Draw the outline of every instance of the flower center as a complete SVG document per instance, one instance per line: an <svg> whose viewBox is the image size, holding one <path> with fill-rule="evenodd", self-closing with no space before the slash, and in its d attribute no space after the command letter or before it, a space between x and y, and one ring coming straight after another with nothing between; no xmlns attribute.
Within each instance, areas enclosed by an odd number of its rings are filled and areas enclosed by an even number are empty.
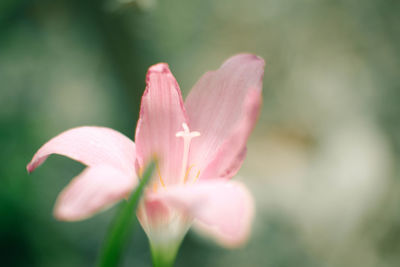
<svg viewBox="0 0 400 267"><path fill-rule="evenodd" d="M186 123L182 123L183 131L179 131L176 133L176 137L182 137L183 139L183 145L184 145L182 161L181 171L180 173L179 180L181 183L185 183L188 178L191 169L192 169L193 165L188 168L187 166L188 162L189 153L190 145L192 138L200 136L200 132L196 131L191 132L187 124Z"/></svg>

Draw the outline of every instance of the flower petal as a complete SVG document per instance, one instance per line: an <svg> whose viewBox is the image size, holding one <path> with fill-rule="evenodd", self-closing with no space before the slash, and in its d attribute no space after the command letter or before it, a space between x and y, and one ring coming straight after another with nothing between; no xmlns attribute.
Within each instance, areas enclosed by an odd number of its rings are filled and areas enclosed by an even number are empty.
<svg viewBox="0 0 400 267"><path fill-rule="evenodd" d="M53 138L45 144L37 151L32 160L27 166L28 172L31 172L45 161L50 154L58 154L66 156L78 161L86 165L92 166L102 164L106 164L125 171L130 176L135 175L135 144L128 138L122 134L112 129L101 127L78 127L66 131Z"/></svg>
<svg viewBox="0 0 400 267"><path fill-rule="evenodd" d="M214 160L218 156L226 156L220 150L221 145L223 145L229 137L236 134L236 142L228 142L230 146L236 146L233 150L241 152L235 153L235 157L229 158L236 163L228 164L224 164L218 171L216 176L209 171L200 175L200 179L211 177L225 177L229 178L233 176L238 168L229 165L236 165L243 160L245 145L248 135L254 124L255 117L251 117L252 121L251 123L244 122L239 120L248 119L248 115L243 115L245 107L246 100L249 94L260 96L262 85L262 79L264 71L264 60L254 55L248 54L241 54L228 59L218 70L206 73L195 85L187 98L185 103L192 130L201 132L201 136L194 139L191 144L190 155L190 165L195 165L198 169L202 171L207 167L208 163ZM238 129L238 127L249 127L249 129ZM251 93L252 90L256 90L259 94ZM230 152L226 147L223 151ZM242 132L242 137L237 133Z"/></svg>
<svg viewBox="0 0 400 267"><path fill-rule="evenodd" d="M118 201L126 197L137 184L137 179L134 179L118 169L111 166L103 165L100 165L86 168L81 174L74 178L68 186L59 194L55 207L54 214L57 219L67 221L74 221L84 219L99 211L107 208L114 204Z"/></svg>
<svg viewBox="0 0 400 267"><path fill-rule="evenodd" d="M158 168L159 176L163 183L168 184L173 184L178 182L182 162L183 144L182 138L177 138L176 133L182 130L182 123L187 122L180 90L176 81L169 69L168 65L164 63L160 63L149 68L147 76L147 82L146 89L143 95L141 103L140 115L137 127L135 140L137 149L137 159L139 167L143 168L155 155L159 160Z"/></svg>
<svg viewBox="0 0 400 267"><path fill-rule="evenodd" d="M169 187L152 195L152 197L157 198L175 208L179 209L188 215L195 219L195 223L205 233L212 236L221 244L230 247L238 246L247 240L249 234L254 213L254 205L252 197L244 185L235 181L228 181L216 180L187 185L181 185Z"/></svg>
<svg viewBox="0 0 400 267"><path fill-rule="evenodd" d="M168 246L181 242L191 223L191 219L189 219L181 213L177 213L168 203L162 201L162 199L157 199L144 197L137 211L137 216L139 221L149 238L152 245L159 246L163 244Z"/></svg>
<svg viewBox="0 0 400 267"><path fill-rule="evenodd" d="M246 154L246 142L251 132L254 127L259 114L262 99L261 96L261 92L257 89L250 89L244 103L244 110L241 117L238 121L231 135L222 143L212 159L205 168L202 173L201 179L205 179L215 177L224 177L229 178L236 174L242 164Z"/></svg>

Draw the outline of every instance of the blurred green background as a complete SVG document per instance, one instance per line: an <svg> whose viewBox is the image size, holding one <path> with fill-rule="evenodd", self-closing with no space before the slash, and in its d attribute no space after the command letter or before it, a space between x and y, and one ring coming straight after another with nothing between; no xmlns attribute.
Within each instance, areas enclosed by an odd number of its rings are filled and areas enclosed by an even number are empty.
<svg viewBox="0 0 400 267"><path fill-rule="evenodd" d="M0 266L94 266L99 248L115 210L110 210L85 221L73 223L58 222L52 216L52 207L59 191L83 169L82 165L56 155L29 177L24 168L36 150L48 139L69 128L82 125L95 125L111 127L133 138L147 67L158 62L168 62L185 95L201 74L217 67L232 54L251 51L267 61L264 82L264 104L260 120L248 144L248 156L238 176L248 185L256 198L257 214L250 243L238 250L224 250L192 232L186 237L175 266L297 266L400 266L400 6L398 0L330 0L191 0L60 0L0 0L0 127ZM122 266L151 266L147 240L142 230L137 227Z"/></svg>

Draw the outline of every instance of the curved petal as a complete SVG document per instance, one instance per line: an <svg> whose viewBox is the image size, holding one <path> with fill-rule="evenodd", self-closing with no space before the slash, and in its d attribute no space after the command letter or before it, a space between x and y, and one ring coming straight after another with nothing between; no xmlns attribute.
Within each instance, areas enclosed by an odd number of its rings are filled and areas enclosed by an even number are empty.
<svg viewBox="0 0 400 267"><path fill-rule="evenodd" d="M36 153L31 161L27 166L28 172L31 172L45 161L50 154L60 154L71 158L89 166L105 164L118 168L124 171L129 175L135 175L135 144L129 138L118 132L109 128L99 127L90 127L86 126L71 129L64 132L53 138L41 147Z"/></svg>
<svg viewBox="0 0 400 267"><path fill-rule="evenodd" d="M157 198L175 208L179 209L194 219L197 226L205 233L213 237L221 244L230 247L238 246L247 240L249 234L254 213L254 205L253 198L244 185L238 182L230 181L214 181L200 182L195 184L174 186L159 191L152 196Z"/></svg>
<svg viewBox="0 0 400 267"><path fill-rule="evenodd" d="M100 165L86 168L81 174L74 178L71 182L59 195L55 205L54 214L57 219L67 221L74 221L84 219L99 211L107 208L114 204L118 201L128 196L129 192L137 185L137 179L133 179L125 173L118 169L111 166L103 165Z"/></svg>
<svg viewBox="0 0 400 267"><path fill-rule="evenodd" d="M221 146L230 136L234 135L238 125L252 128L254 123L239 122L242 119L247 119L247 116L243 114L247 97L251 90L256 90L260 96L262 85L262 79L264 71L264 60L254 55L248 54L241 54L230 58L216 71L206 73L195 85L186 100L185 105L190 122L192 130L201 132L201 136L193 140L191 144L190 155L190 165L195 165L197 169L203 171L206 167L216 156ZM230 142L230 146L237 146L234 150L242 151L237 155L244 155L244 145L249 134L244 134L241 136L237 135L236 142ZM232 167L227 167L231 170L222 169L224 166L216 173L226 177L231 177L235 174ZM238 162L242 162L240 158L235 157L230 159ZM208 178L202 172L200 179ZM250 132L248 129L238 131L245 133Z"/></svg>
<svg viewBox="0 0 400 267"><path fill-rule="evenodd" d="M149 68L147 76L147 82L146 89L142 98L139 120L137 126L135 139L137 150L137 161L140 168L143 168L151 158L157 157L159 162L158 169L160 179L162 184L175 184L178 180L182 162L183 144L182 138L177 138L176 133L182 130L182 123L187 122L180 90L178 84L165 63L160 63Z"/></svg>
<svg viewBox="0 0 400 267"><path fill-rule="evenodd" d="M246 155L246 142L251 132L254 127L259 114L262 99L261 96L261 92L257 89L251 89L249 92L245 100L242 116L238 121L231 135L225 139L225 140L220 146L212 159L205 168L202 173L201 179L206 179L216 177L224 177L229 178L236 174L243 162Z"/></svg>

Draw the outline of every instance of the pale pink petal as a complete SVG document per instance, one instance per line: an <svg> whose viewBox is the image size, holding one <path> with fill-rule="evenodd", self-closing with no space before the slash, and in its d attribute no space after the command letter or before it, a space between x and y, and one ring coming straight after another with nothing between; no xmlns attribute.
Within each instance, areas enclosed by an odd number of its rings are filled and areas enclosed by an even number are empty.
<svg viewBox="0 0 400 267"><path fill-rule="evenodd" d="M170 212L169 207L159 200L155 199L150 199L144 198L141 203L141 204L138 208L137 213L138 219L142 226L146 232L150 232L151 229L164 228L169 224Z"/></svg>
<svg viewBox="0 0 400 267"><path fill-rule="evenodd" d="M215 177L224 177L229 178L236 174L241 166L246 154L246 142L251 132L254 127L259 114L262 100L260 90L256 89L250 89L246 97L241 118L238 121L230 136L229 135L220 146L212 159L205 168L202 173L201 179L207 179Z"/></svg>
<svg viewBox="0 0 400 267"><path fill-rule="evenodd" d="M239 163L243 160L246 140L248 136L249 129L238 130L238 127L247 127L252 128L254 124L254 120L250 123L239 121L247 118L249 116L243 114L245 110L245 104L249 94L253 94L259 97L262 87L262 79L264 71L264 60L254 55L248 54L241 54L230 58L217 70L212 72L207 72L195 85L186 100L185 105L190 122L191 130L200 132L201 136L197 138L193 139L190 150L190 165L195 165L198 170L204 170L210 162L214 160L217 155L224 157L226 155L220 151L225 151L229 154L231 149L220 148L232 135L236 135L235 142L228 141L230 146L238 146L232 149L235 151L234 157L229 156L230 160L235 161L231 164L224 163L218 171L217 174L228 178L234 175ZM200 179L207 178L205 173L201 173ZM242 137L236 132L243 132ZM259 93L249 93L253 90ZM211 173L206 174L210 177Z"/></svg>
<svg viewBox="0 0 400 267"><path fill-rule="evenodd" d="M67 221L72 221L81 220L86 218L101 210L106 209L120 200L128 196L132 189L137 185L137 178L129 176L124 172L117 168L106 165L98 165L96 166L86 168L81 174L74 178L66 188L59 195L55 205L54 214L57 219Z"/></svg>
<svg viewBox="0 0 400 267"><path fill-rule="evenodd" d="M204 232L213 237L221 244L227 246L232 247L240 245L247 240L250 232L254 211L254 205L253 198L245 187L240 182L216 180L212 181L201 182L194 184L173 186L157 192L152 197L159 199L175 208L180 210L195 220L196 225L200 227Z"/></svg>
<svg viewBox="0 0 400 267"><path fill-rule="evenodd" d="M122 134L112 129L101 127L78 127L66 131L53 138L45 144L37 151L32 160L27 166L28 173L32 171L45 161L50 154L60 154L71 158L89 166L104 164L109 165L122 170L131 176L135 175L135 144L128 138Z"/></svg>
<svg viewBox="0 0 400 267"><path fill-rule="evenodd" d="M186 117L180 90L178 84L165 63L160 63L149 68L147 76L147 82L146 89L142 97L139 121L138 121L135 140L137 149L137 159L139 167L143 168L153 156L157 158L159 162L157 170L158 175L164 184L173 184L178 181L182 163L183 143L182 138L177 138L176 133L182 130L182 123L186 122Z"/></svg>

